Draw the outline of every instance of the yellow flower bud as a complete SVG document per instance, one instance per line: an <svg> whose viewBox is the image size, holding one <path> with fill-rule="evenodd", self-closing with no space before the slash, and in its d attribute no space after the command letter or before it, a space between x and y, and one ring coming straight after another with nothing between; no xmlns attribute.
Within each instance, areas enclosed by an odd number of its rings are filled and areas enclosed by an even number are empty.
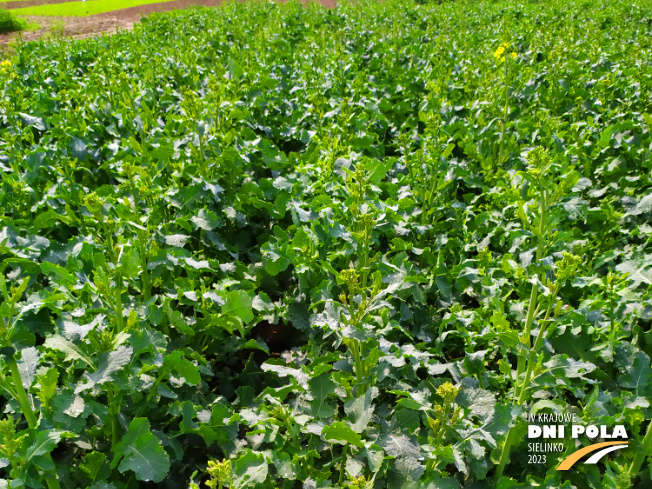
<svg viewBox="0 0 652 489"><path fill-rule="evenodd" d="M437 389L436 394L442 398L446 404L452 404L459 393L459 389L449 382L446 382Z"/></svg>

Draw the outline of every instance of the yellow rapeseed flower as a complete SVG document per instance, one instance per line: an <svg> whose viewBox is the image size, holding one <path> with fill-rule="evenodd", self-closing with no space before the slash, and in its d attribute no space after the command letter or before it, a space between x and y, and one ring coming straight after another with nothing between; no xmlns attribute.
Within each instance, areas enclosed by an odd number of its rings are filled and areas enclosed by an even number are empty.
<svg viewBox="0 0 652 489"><path fill-rule="evenodd" d="M12 65L12 64L9 60L5 60L0 63L0 66L4 68L7 67L11 67Z"/></svg>
<svg viewBox="0 0 652 489"><path fill-rule="evenodd" d="M496 50L493 55L499 62L501 62L505 61L506 55L506 51L509 47L510 49L510 44L508 42L504 42L506 43L501 44ZM517 54L516 52L513 52L509 53L513 59L517 59Z"/></svg>
<svg viewBox="0 0 652 489"><path fill-rule="evenodd" d="M504 58L503 54L505 50L505 47L501 45L501 46L497 47L499 48L495 51L494 56L495 58L499 59Z"/></svg>

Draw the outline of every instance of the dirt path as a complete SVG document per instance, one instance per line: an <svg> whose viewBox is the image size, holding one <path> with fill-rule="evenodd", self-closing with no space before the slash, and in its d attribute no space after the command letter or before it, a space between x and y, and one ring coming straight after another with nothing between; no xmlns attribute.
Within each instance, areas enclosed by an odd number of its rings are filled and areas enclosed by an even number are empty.
<svg viewBox="0 0 652 489"><path fill-rule="evenodd" d="M104 33L110 34L116 32L116 29L132 29L135 21L115 14L120 11L116 11L109 14L102 14L94 16L84 17L43 17L29 16L25 18L30 22L35 22L42 27L37 30L18 33L0 34L0 46L6 46L14 39L19 37L26 41L33 41L42 38L49 38L61 36L79 39L90 37Z"/></svg>
<svg viewBox="0 0 652 489"><path fill-rule="evenodd" d="M26 17L31 22L35 22L41 25L40 29L28 32L4 34L0 34L0 46L7 46L16 36L21 36L24 41L30 41L39 39L43 37L51 37L55 35L61 35L75 39L81 39L91 37L105 33L109 34L115 33L117 29L123 30L133 28L134 23L139 22L141 18L155 12L164 12L179 9L185 9L191 6L206 6L211 7L220 5L224 0L175 0L169 2L149 4L85 17ZM20 7L55 3L62 3L67 0L27 0L18 2L0 3L0 8L21 3ZM337 0L319 0L325 7L333 8L337 5Z"/></svg>

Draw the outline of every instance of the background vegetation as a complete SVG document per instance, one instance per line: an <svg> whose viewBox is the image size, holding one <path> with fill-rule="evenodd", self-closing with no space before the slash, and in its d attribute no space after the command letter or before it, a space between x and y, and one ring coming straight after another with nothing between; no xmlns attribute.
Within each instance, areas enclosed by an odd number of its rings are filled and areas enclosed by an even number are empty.
<svg viewBox="0 0 652 489"><path fill-rule="evenodd" d="M15 17L13 13L7 10L0 9L0 33L6 33L19 31L25 28L26 23Z"/></svg>

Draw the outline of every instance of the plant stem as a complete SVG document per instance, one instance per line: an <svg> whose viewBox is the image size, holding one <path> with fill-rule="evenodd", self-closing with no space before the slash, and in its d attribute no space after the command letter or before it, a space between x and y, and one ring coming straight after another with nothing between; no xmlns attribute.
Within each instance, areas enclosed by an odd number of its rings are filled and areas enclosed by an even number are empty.
<svg viewBox="0 0 652 489"><path fill-rule="evenodd" d="M141 257L142 278L143 284L142 290L145 302L146 302L150 299L151 289L147 266L147 261L145 239L144 234L142 230L138 229L139 249Z"/></svg>
<svg viewBox="0 0 652 489"><path fill-rule="evenodd" d="M613 356L616 332L615 325L615 315L614 311L615 307L614 300L613 287L613 283L611 280L609 284L610 308L610 342L612 354Z"/></svg>
<svg viewBox="0 0 652 489"><path fill-rule="evenodd" d="M631 466L629 470L629 476L633 478L637 476L645 459L652 451L652 421L648 426L646 434L642 443L642 449L637 451L635 455Z"/></svg>
<svg viewBox="0 0 652 489"><path fill-rule="evenodd" d="M525 328L522 340L524 344L528 347L530 346L530 332L534 317L537 299L537 284L532 284L527 316ZM518 399L520 391L518 382L525 369L526 357L525 355L519 355L518 359L517 370L515 381L514 397Z"/></svg>
<svg viewBox="0 0 652 489"><path fill-rule="evenodd" d="M360 342L360 367L362 380L363 382L361 387L361 391L360 395L363 395L366 391L368 389L366 380L368 376L367 370L364 364L364 360L366 353L366 345L364 342Z"/></svg>
<svg viewBox="0 0 652 489"><path fill-rule="evenodd" d="M362 395L364 391L363 380L363 368L362 361L360 353L360 341L356 339L353 339L352 346L352 353L354 358L355 364L356 386L356 396L358 397Z"/></svg>
<svg viewBox="0 0 652 489"><path fill-rule="evenodd" d="M5 391L15 399L17 399L17 394L13 388L11 386L6 380L5 378L0 377L0 388L4 389Z"/></svg>
<svg viewBox="0 0 652 489"><path fill-rule="evenodd" d="M536 364L535 360L537 351L541 348L545 332L548 325L548 321L559 286L557 284L544 318L540 325L538 334L533 347L529 354L527 364L527 370L522 384L521 385L520 394L518 398L518 404L522 404L525 400L525 395L530 382L532 373Z"/></svg>
<svg viewBox="0 0 652 489"><path fill-rule="evenodd" d="M113 261L115 261L115 254L114 250L113 245L112 231L110 230L108 226L104 226L104 223L102 223L104 228L107 235L107 239L106 240L107 246L109 253L109 258Z"/></svg>
<svg viewBox="0 0 652 489"><path fill-rule="evenodd" d="M119 434L117 414L115 407L115 402L113 386L110 385L107 392L107 397L109 406L109 412L111 416L111 429L112 433L111 442L111 449L113 452L118 442Z"/></svg>
<svg viewBox="0 0 652 489"><path fill-rule="evenodd" d="M23 414L27 421L29 428L36 429L37 425L37 420L28 399L26 392L22 383L22 379L15 358L11 357L8 364L11 371L15 390L15 398L19 403ZM59 483L56 475L46 475L45 480L49 489L59 489ZM43 456L46 458L51 458L50 454L48 453Z"/></svg>
<svg viewBox="0 0 652 489"><path fill-rule="evenodd" d="M206 161L204 147L204 136L200 136L198 133L199 139L199 144L200 158L201 162L200 163L200 170L203 177L206 181L208 178L207 174Z"/></svg>
<svg viewBox="0 0 652 489"><path fill-rule="evenodd" d="M57 478L51 477L46 476L46 483L48 487L48 489L60 489L60 487L59 482ZM49 457L49 453L47 456Z"/></svg>
<svg viewBox="0 0 652 489"><path fill-rule="evenodd" d="M361 272L362 276L362 291L366 290L368 270L368 251L370 244L366 239L365 245L363 247L363 253L362 268Z"/></svg>
<svg viewBox="0 0 652 489"><path fill-rule="evenodd" d="M146 399L145 405L146 404L147 406L157 392L158 385L159 385L161 381L163 376L159 375L155 381Z"/></svg>
<svg viewBox="0 0 652 489"><path fill-rule="evenodd" d="M505 103L503 111L503 117L501 120L501 134L499 152L498 162L498 166L502 165L504 157L503 153L504 151L504 146L505 126L509 108L508 104L509 100L509 88L504 78L505 86L505 93L504 95Z"/></svg>
<svg viewBox="0 0 652 489"><path fill-rule="evenodd" d="M494 477L494 483L497 484L502 477L505 466L515 437L515 431L512 427L509 431L501 452L501 454L497 468Z"/></svg>
<svg viewBox="0 0 652 489"><path fill-rule="evenodd" d="M118 332L122 332L124 328L123 318L122 299L122 276L120 272L116 275L115 310L118 326Z"/></svg>
<svg viewBox="0 0 652 489"><path fill-rule="evenodd" d="M19 403L21 408L30 428L35 429L37 425L37 420L35 416L22 383L22 379L18 367L16 360L12 357L7 361L11 371L16 395L16 399Z"/></svg>
<svg viewBox="0 0 652 489"><path fill-rule="evenodd" d="M346 458L348 453L348 445L344 445L343 456L343 461L342 461L340 469L339 484L343 484L342 483L344 479L345 467Z"/></svg>
<svg viewBox="0 0 652 489"><path fill-rule="evenodd" d="M537 243L536 261L538 262L543 258L544 248L544 234L546 230L546 217L547 195L545 187L540 198L540 210L539 231ZM522 339L525 345L529 348L531 340L530 335L531 329L536 312L538 312L537 301L537 284L533 282L532 286L525 328ZM522 390L518 385L518 380L525 370L526 357L523 355L519 355L518 361L514 396L518 399Z"/></svg>
<svg viewBox="0 0 652 489"><path fill-rule="evenodd" d="M520 387L520 393L517 398L517 404L521 405L525 400L525 395L527 391L535 365L536 353L540 348L543 341L546 328L555 298L559 288L559 283L555 288L552 298L546 312L546 314L540 326L538 334L532 349L530 350L527 361L527 368L523 382ZM511 446L514 441L514 430L510 429L501 453L499 464L497 468L494 481L497 483L502 476L505 464L511 450Z"/></svg>
<svg viewBox="0 0 652 489"><path fill-rule="evenodd" d="M526 399L525 395L531 379L535 364L536 354L542 343L547 323L560 285L558 282L553 293L544 318L540 325L539 332L532 348L527 355L519 355L515 382L514 395L517 404L521 405ZM542 259L544 251L544 237L546 228L547 190L543 187L539 203L540 213L536 257L537 263ZM529 348L531 341L531 330L535 317L539 310L537 302L537 284L533 282L531 291L525 328L522 339L523 343ZM515 438L515 431L512 427L509 431L502 449L501 454L494 478L494 482L498 483L501 478ZM519 379L525 370L525 375L523 382L519 385Z"/></svg>

